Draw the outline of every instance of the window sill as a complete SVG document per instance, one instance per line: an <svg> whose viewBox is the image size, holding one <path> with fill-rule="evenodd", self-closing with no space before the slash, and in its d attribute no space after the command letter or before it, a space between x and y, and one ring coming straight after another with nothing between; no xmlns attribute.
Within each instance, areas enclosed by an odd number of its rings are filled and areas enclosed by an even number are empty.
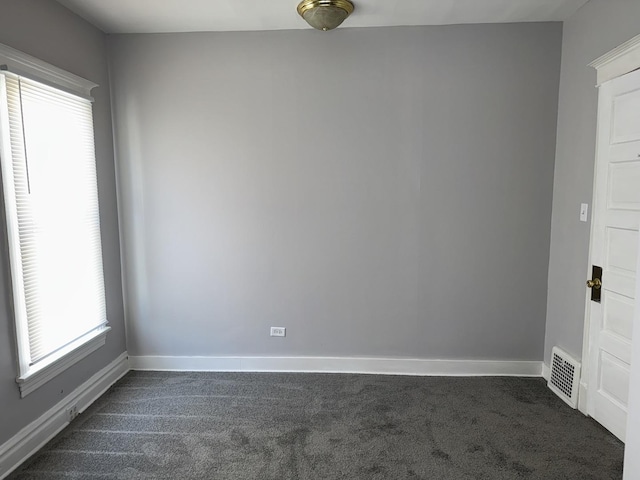
<svg viewBox="0 0 640 480"><path fill-rule="evenodd" d="M111 329L109 325L88 334L69 345L52 356L35 365L25 374L17 378L22 399L47 382L84 358L102 346L106 343L106 335Z"/></svg>

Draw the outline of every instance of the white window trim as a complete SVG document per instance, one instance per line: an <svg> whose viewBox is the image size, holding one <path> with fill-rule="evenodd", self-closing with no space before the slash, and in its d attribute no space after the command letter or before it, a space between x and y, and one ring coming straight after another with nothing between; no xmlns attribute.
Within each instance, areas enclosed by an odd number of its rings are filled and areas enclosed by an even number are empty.
<svg viewBox="0 0 640 480"><path fill-rule="evenodd" d="M16 320L16 312L14 312L14 323L16 327L16 344L19 352L17 381L20 391L21 397L24 397L87 356L105 344L110 327L106 325L90 332L33 366L24 364L20 352L24 351L22 328ZM5 45L0 44L0 69L15 73L66 91L93 101L91 90L99 85ZM14 273L21 271L11 258L11 270L12 284L14 295L22 291L20 275ZM15 241L15 237L8 230L9 242Z"/></svg>
<svg viewBox="0 0 640 480"><path fill-rule="evenodd" d="M91 90L99 85L97 84L38 59L6 45L0 43L0 69L8 70L16 74L21 75L80 96L92 100L91 94Z"/></svg>
<svg viewBox="0 0 640 480"><path fill-rule="evenodd" d="M17 380L22 398L35 390L50 380L98 349L106 343L106 335L111 329L108 325L91 332L68 345L45 360L41 361L44 365L31 368L28 373L22 376L18 376Z"/></svg>

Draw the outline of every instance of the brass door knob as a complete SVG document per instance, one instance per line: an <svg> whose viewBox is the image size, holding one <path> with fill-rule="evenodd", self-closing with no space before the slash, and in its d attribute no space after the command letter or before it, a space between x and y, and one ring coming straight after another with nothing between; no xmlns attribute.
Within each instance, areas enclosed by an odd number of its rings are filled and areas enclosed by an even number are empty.
<svg viewBox="0 0 640 480"><path fill-rule="evenodd" d="M599 289L601 288L602 284L601 280L598 278L596 278L592 280L588 280L587 283L586 282L588 288L592 288Z"/></svg>

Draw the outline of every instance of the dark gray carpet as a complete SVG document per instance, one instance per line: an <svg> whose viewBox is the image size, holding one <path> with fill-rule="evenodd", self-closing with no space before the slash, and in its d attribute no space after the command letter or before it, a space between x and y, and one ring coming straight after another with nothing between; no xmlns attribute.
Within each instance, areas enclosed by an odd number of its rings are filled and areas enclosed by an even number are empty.
<svg viewBox="0 0 640 480"><path fill-rule="evenodd" d="M32 479L112 478L125 480L146 479L205 479L238 480L261 479L411 479L462 480L471 479L618 480L622 478L623 445L594 421L569 408L546 388L543 380L516 378L450 378L309 374L244 374L131 372L10 478L23 480Z"/></svg>

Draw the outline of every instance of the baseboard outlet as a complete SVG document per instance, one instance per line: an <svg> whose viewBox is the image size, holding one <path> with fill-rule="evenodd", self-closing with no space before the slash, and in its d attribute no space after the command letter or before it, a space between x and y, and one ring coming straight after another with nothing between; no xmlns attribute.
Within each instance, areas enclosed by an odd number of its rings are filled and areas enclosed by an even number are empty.
<svg viewBox="0 0 640 480"><path fill-rule="evenodd" d="M36 420L21 430L12 438L0 446L0 480L7 476L49 441L70 423L67 410L73 405L77 405L78 412L81 413L103 394L118 380L129 371L129 362L127 353L125 352L108 365L95 374L62 400Z"/></svg>
<svg viewBox="0 0 640 480"><path fill-rule="evenodd" d="M376 357L367 358L363 357L194 357L162 356L130 356L130 366L131 370L172 371L256 372L347 373L401 375L428 376L508 376L541 377L543 363L539 361L498 361L476 360L438 360Z"/></svg>
<svg viewBox="0 0 640 480"><path fill-rule="evenodd" d="M543 363L542 368L542 377L548 382L550 378L550 375L551 371L549 366L545 363Z"/></svg>

